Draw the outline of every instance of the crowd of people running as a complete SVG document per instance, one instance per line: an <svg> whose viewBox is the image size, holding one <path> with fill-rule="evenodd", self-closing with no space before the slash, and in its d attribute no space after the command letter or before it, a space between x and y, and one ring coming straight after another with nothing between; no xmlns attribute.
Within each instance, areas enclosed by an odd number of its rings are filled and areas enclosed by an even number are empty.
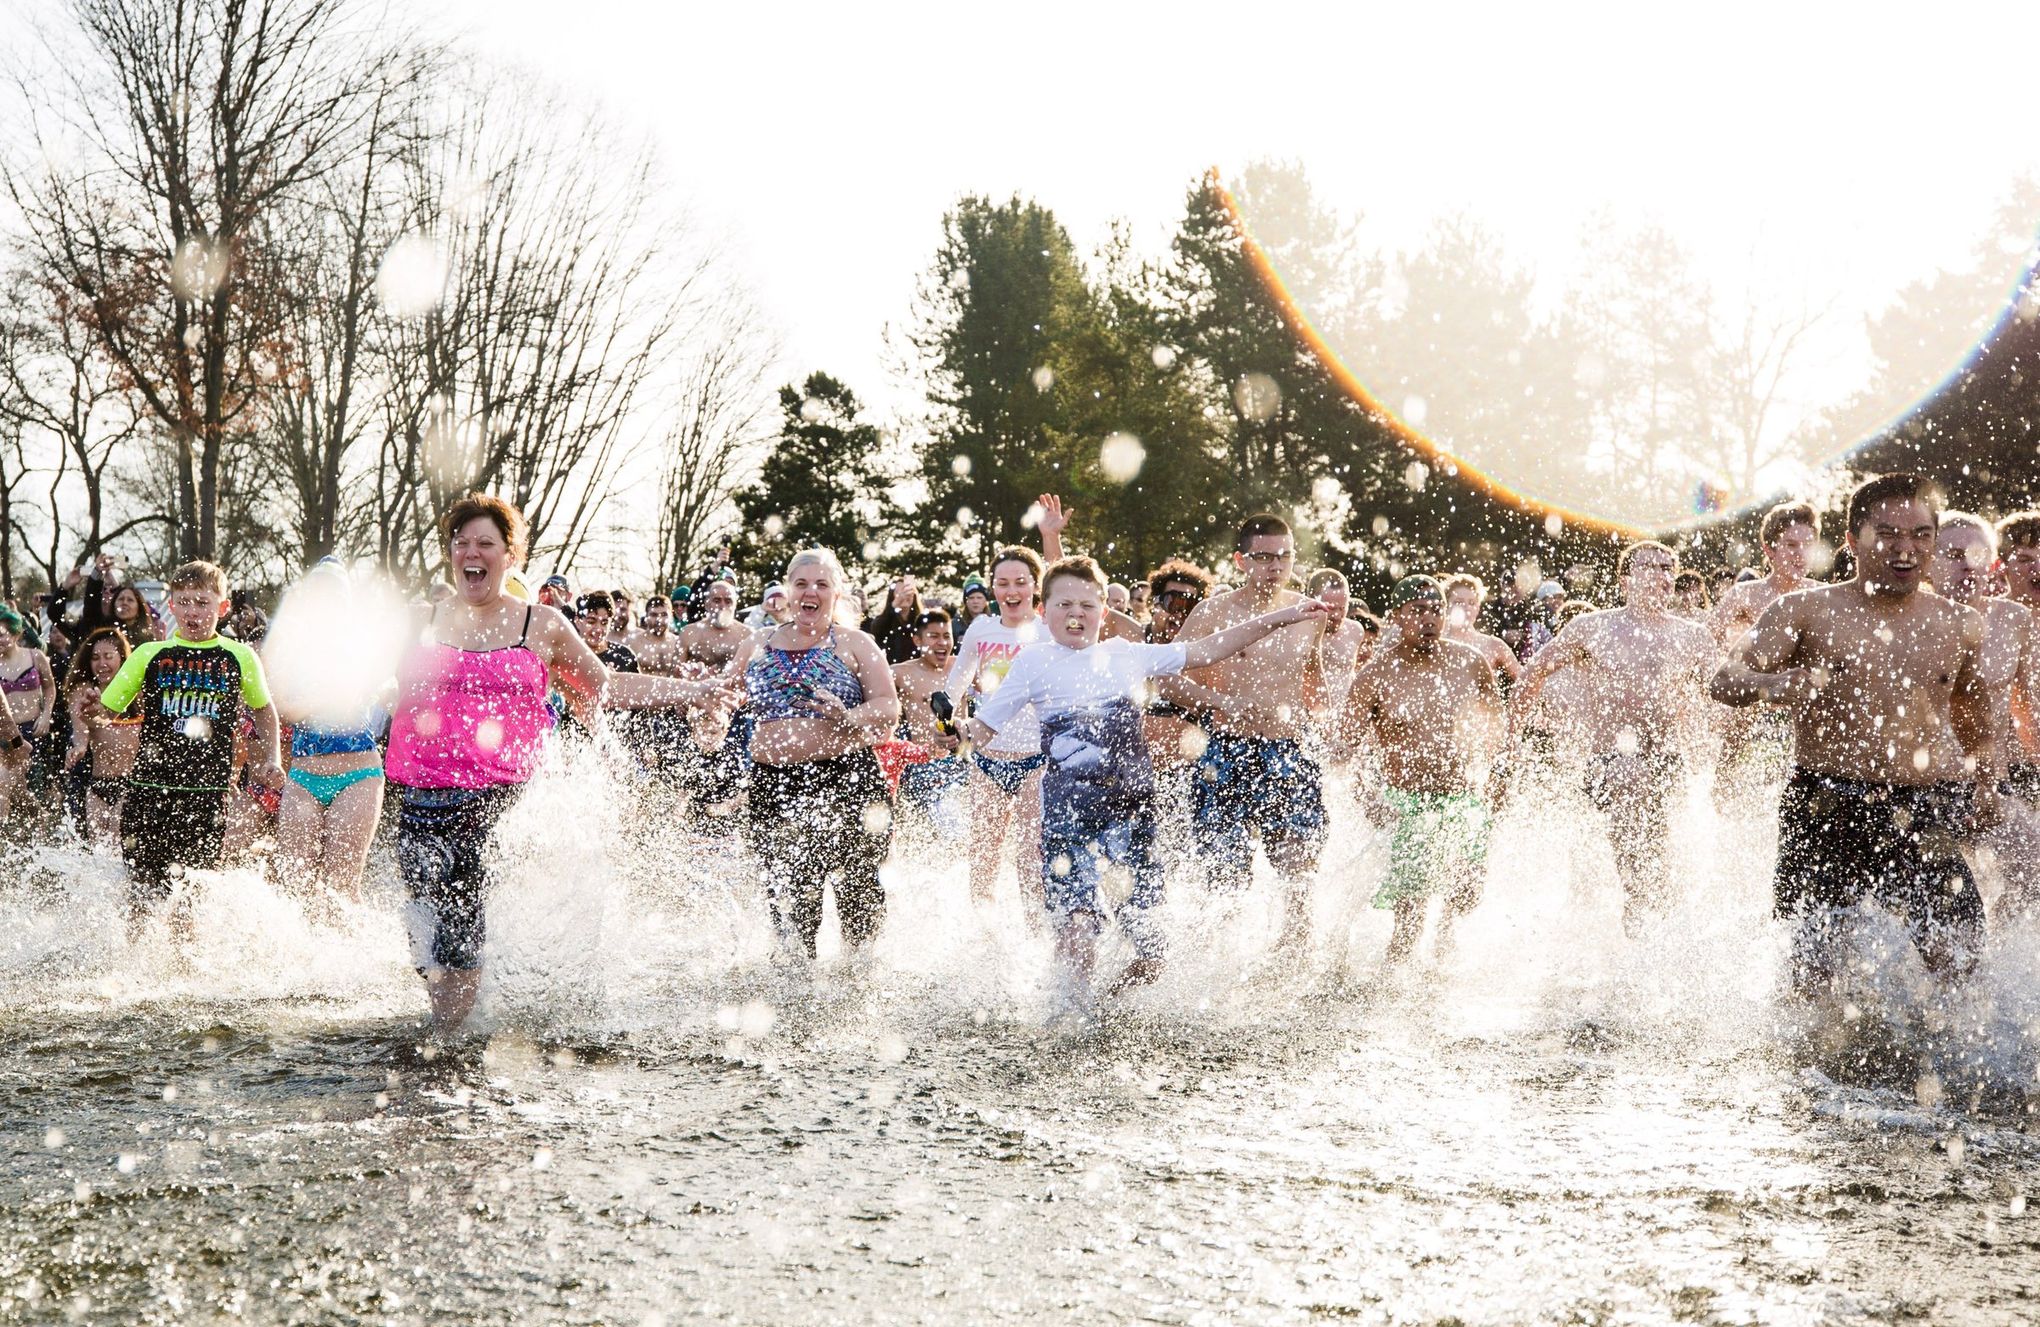
<svg viewBox="0 0 2040 1327"><path fill-rule="evenodd" d="M484 494L461 498L442 517L447 575L398 631L381 687L337 686L316 667L319 634L346 620L364 582L329 558L289 591L274 624L204 561L175 568L158 603L108 557L30 609L0 608L0 812L40 833L69 832L126 863L131 933L160 916L181 936L205 870L266 848L278 880L318 901L359 894L375 835L391 833L435 1030L450 1034L469 1019L481 977L497 823L561 746L584 741L684 804L691 830L752 854L774 924L789 955L813 957L831 892L846 954L866 954L886 919L883 862L915 841L965 854L971 898L992 904L1010 856L1029 911L1053 936L1061 1002L1082 1011L1159 975L1167 953L1154 911L1177 876L1222 896L1248 889L1258 842L1284 898L1278 952L1307 949L1327 826L1352 815L1384 846L1374 904L1393 913L1387 961L1450 945L1452 925L1481 902L1492 822L1503 799L1571 788L1599 810L1632 932L1677 901L1667 848L1691 780L1707 772L1724 810L1777 806L1776 913L1794 923L1792 982L1812 996L1835 977L1841 920L1864 904L1899 917L1928 969L1952 981L1976 962L1990 924L2040 899L2040 511L1996 520L1943 509L1931 483L1895 473L1868 480L1848 497L1836 579L1814 579L1821 519L1808 503L1778 505L1761 522L1762 569L1683 571L1674 547L1646 540L1619 550L1609 606L1592 603L1594 570L1503 575L1497 595L1465 568L1405 574L1372 615L1334 568L1300 569L1293 530L1272 514L1244 521L1222 577L1177 557L1128 586L1063 546L1072 516L1052 494L1039 503L1042 548L1004 547L944 605L903 575L864 596L831 550L799 551L752 604L726 549L692 584L648 596L525 580L526 523L514 506ZM1098 941L1113 926L1132 957L1094 987ZM1354 795L1327 800L1328 766Z"/></svg>

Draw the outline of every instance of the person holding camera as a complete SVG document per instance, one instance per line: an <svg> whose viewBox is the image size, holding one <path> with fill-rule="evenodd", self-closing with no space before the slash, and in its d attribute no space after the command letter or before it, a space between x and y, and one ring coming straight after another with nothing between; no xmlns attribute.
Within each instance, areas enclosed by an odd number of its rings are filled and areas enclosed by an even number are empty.
<svg viewBox="0 0 2040 1327"><path fill-rule="evenodd" d="M966 792L969 764L961 757L952 703L944 688L954 657L953 623L949 614L939 607L925 611L912 623L913 658L894 665L891 669L902 706L901 735L924 751L926 759L914 759L902 768L898 798L903 809L913 807L928 819L946 839L958 836L967 828Z"/></svg>

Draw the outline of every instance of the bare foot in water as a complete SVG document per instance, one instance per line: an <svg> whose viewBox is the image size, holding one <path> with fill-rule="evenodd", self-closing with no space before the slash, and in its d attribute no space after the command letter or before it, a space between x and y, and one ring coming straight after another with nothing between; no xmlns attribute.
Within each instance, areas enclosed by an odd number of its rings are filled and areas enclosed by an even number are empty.
<svg viewBox="0 0 2040 1327"><path fill-rule="evenodd" d="M1162 958L1156 957L1141 957L1135 959L1126 967L1108 990L1108 997L1117 997L1131 989L1150 984L1157 980L1164 966Z"/></svg>

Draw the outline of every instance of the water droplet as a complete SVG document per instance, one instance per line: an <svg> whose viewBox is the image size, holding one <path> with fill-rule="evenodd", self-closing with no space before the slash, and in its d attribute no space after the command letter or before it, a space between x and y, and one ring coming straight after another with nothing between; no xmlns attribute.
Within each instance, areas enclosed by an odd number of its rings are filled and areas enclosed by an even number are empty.
<svg viewBox="0 0 2040 1327"><path fill-rule="evenodd" d="M776 514L768 514L762 523L763 530L768 538L777 539L783 532L785 528L785 522L782 516Z"/></svg>
<svg viewBox="0 0 2040 1327"><path fill-rule="evenodd" d="M1370 528L1376 538L1387 536L1390 528L1390 521L1385 515L1377 514L1371 519Z"/></svg>
<svg viewBox="0 0 2040 1327"><path fill-rule="evenodd" d="M1124 432L1114 432L1106 438L1100 448L1099 457L1100 468L1107 481L1123 484L1129 482L1138 475L1145 460L1145 447L1135 435Z"/></svg>
<svg viewBox="0 0 2040 1327"><path fill-rule="evenodd" d="M1044 366L1035 369L1031 376L1031 381L1038 392L1047 392L1053 387L1055 380L1055 375L1052 369Z"/></svg>
<svg viewBox="0 0 2040 1327"><path fill-rule="evenodd" d="M967 505L958 506L955 518L956 524L961 527L967 527L975 521L975 513L973 508Z"/></svg>
<svg viewBox="0 0 2040 1327"><path fill-rule="evenodd" d="M438 712L432 709L425 709L418 713L414 725L417 736L428 739L438 736L442 728L442 719ZM217 1049L216 1045L207 1049Z"/></svg>
<svg viewBox="0 0 2040 1327"><path fill-rule="evenodd" d="M881 1064L899 1064L907 1058L908 1046L905 1040L896 1033L885 1033L879 1038L876 1046L875 1057Z"/></svg>
<svg viewBox="0 0 2040 1327"><path fill-rule="evenodd" d="M476 725L475 740L477 749L486 752L495 752L502 746L504 739L504 730L501 721L489 717Z"/></svg>
<svg viewBox="0 0 2040 1327"><path fill-rule="evenodd" d="M1634 728L1625 726L1618 731L1615 741L1617 751L1623 756L1635 756L1640 748L1640 737Z"/></svg>
<svg viewBox="0 0 2040 1327"><path fill-rule="evenodd" d="M163 1088L161 1093L162 1099L166 1102L173 1102L177 1100L179 1094L178 1090L174 1084L166 1084Z"/></svg>
<svg viewBox="0 0 2040 1327"><path fill-rule="evenodd" d="M959 478L968 476L972 472L973 462L969 455L960 453L952 458L951 465L952 474Z"/></svg>
<svg viewBox="0 0 2040 1327"><path fill-rule="evenodd" d="M1242 417L1252 422L1266 422L1274 417L1281 405L1281 388L1273 377L1265 373L1254 372L1242 375L1235 383L1233 395L1236 408Z"/></svg>
<svg viewBox="0 0 2040 1327"><path fill-rule="evenodd" d="M1559 514L1553 513L1547 516L1544 523L1545 531L1549 537L1556 539L1562 536L1565 523Z"/></svg>
<svg viewBox="0 0 2040 1327"><path fill-rule="evenodd" d="M1179 751L1187 760L1199 760L1209 745L1209 735L1200 727L1186 727L1178 738Z"/></svg>
<svg viewBox="0 0 2040 1327"><path fill-rule="evenodd" d="M2026 1197L2022 1194L2012 1196L2007 1205L2007 1214L2012 1217L2019 1217L2023 1215L2026 1209L2027 1203Z"/></svg>
<svg viewBox="0 0 2040 1327"><path fill-rule="evenodd" d="M1428 413L1428 403L1424 397L1415 394L1404 397L1401 413L1404 421L1414 428L1422 428Z"/></svg>
<svg viewBox="0 0 2040 1327"><path fill-rule="evenodd" d="M554 1152L550 1147L541 1145L533 1153L531 1163L531 1169L542 1171L550 1168L554 1159Z"/></svg>
<svg viewBox="0 0 2040 1327"><path fill-rule="evenodd" d="M1068 876L1073 866L1072 860L1068 854L1059 853L1049 863L1050 873L1059 878Z"/></svg>
<svg viewBox="0 0 2040 1327"><path fill-rule="evenodd" d="M825 418L828 410L827 404L819 399L811 396L803 399L799 408L799 413L803 422L814 424Z"/></svg>
<svg viewBox="0 0 2040 1327"><path fill-rule="evenodd" d="M439 244L428 235L412 233L400 237L386 250L375 280L376 295L386 313L397 319L421 318L439 306L444 297L449 271L448 257Z"/></svg>
<svg viewBox="0 0 2040 1327"><path fill-rule="evenodd" d="M1932 754L1926 746L1919 746L1912 755L1912 763L1916 771L1925 772L1932 762Z"/></svg>
<svg viewBox="0 0 2040 1327"><path fill-rule="evenodd" d="M64 1131L59 1128L51 1127L46 1129L43 1139L43 1146L49 1150L57 1150L62 1148L67 1140Z"/></svg>
<svg viewBox="0 0 2040 1327"><path fill-rule="evenodd" d="M116 1167L119 1172L124 1175L132 1174L136 1170L139 1158L135 1154L123 1152L117 1155Z"/></svg>
<svg viewBox="0 0 2040 1327"><path fill-rule="evenodd" d="M1407 487L1420 493L1426 486L1430 472L1429 467L1419 460L1413 460L1404 469L1403 480Z"/></svg>
<svg viewBox="0 0 2040 1327"><path fill-rule="evenodd" d="M1930 1108L1938 1106L1943 1099L1945 1094L1942 1082L1937 1075L1930 1073L1918 1079L1915 1084L1914 1095L1918 1104Z"/></svg>
<svg viewBox="0 0 2040 1327"><path fill-rule="evenodd" d="M1177 361L1177 352L1174 348L1164 345L1158 345L1152 349L1150 356L1155 367L1162 370L1167 370L1173 367Z"/></svg>
<svg viewBox="0 0 2040 1327"><path fill-rule="evenodd" d="M74 1183L73 1194L75 1201L82 1202L89 1200L92 1194L92 1188L90 1184L82 1180Z"/></svg>
<svg viewBox="0 0 2040 1327"><path fill-rule="evenodd" d="M202 743L210 740L212 729L212 722L204 716L192 716L183 721L181 728L182 734L189 740Z"/></svg>
<svg viewBox="0 0 2040 1327"><path fill-rule="evenodd" d="M1952 1135L1946 1140L1945 1147L1946 1154L1952 1165L1959 1166L1963 1164L1966 1154L1966 1141L1959 1135Z"/></svg>

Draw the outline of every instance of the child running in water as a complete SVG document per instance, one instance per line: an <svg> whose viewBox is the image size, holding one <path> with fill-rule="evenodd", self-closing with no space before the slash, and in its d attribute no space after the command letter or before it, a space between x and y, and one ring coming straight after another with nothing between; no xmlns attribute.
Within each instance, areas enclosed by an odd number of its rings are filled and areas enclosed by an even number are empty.
<svg viewBox="0 0 2040 1327"><path fill-rule="evenodd" d="M1038 718L1024 707L1006 716L996 737L972 754L970 884L973 899L982 904L991 903L1007 829L1017 805L1020 815L1019 841L1020 877L1023 891L1032 894L1031 878L1039 862L1040 773L1043 763ZM998 610L975 618L966 631L944 689L949 696L974 708L996 694L1021 649L1048 638L1036 605L1042 579L1042 562L1029 548L1013 546L995 553L990 573Z"/></svg>
<svg viewBox="0 0 2040 1327"><path fill-rule="evenodd" d="M167 640L146 642L135 649L100 694L101 719L113 722L139 700L140 723L138 747L119 821L122 852L130 871L129 922L131 935L138 931L150 905L171 896L173 876L191 868L216 869L224 843L227 792L231 784L239 706L245 704L253 716L255 743L251 779L273 789L285 782L279 759L279 729L260 660L244 643L220 636L217 626L231 608L226 572L210 562L193 561L178 568L169 579L169 606L176 628ZM173 930L184 939L191 926L189 899L180 899L171 916Z"/></svg>
<svg viewBox="0 0 2040 1327"><path fill-rule="evenodd" d="M1114 910L1137 955L1113 985L1112 993L1156 979L1163 962L1163 944L1149 911L1163 898L1163 869L1155 844L1154 777L1142 728L1149 678L1174 675L1231 657L1282 626L1325 618L1330 610L1319 600L1304 599L1191 642L1150 645L1100 637L1106 619L1105 577L1090 557L1065 558L1048 569L1042 585L1050 640L1019 652L999 689L981 703L970 729L973 739L988 746L1029 707L1038 712L1047 767L1042 782L1041 882L1071 1003L1088 1003L1096 940L1108 902L1100 897L1101 878L1110 866L1132 875L1132 892Z"/></svg>

